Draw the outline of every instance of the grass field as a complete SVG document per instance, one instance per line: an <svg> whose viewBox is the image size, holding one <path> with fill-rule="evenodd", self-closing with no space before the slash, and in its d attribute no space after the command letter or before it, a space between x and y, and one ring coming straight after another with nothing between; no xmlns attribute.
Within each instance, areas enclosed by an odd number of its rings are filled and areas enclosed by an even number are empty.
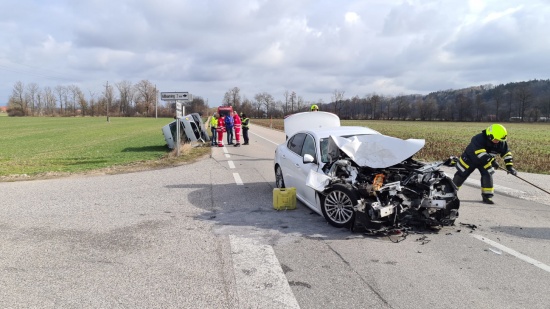
<svg viewBox="0 0 550 309"><path fill-rule="evenodd" d="M126 167L158 167L175 164L191 160L210 152L210 147L197 147L191 148L178 158L171 157L160 128L173 120L165 118L111 118L109 123L105 117L66 118L62 117L4 117L0 116L0 180L7 181L22 178L17 176L26 175L24 179L100 170L111 169L115 172L127 170ZM437 122L395 121L342 121L343 125L368 126L384 134L401 138L426 138L426 145L415 158L428 161L447 159L451 155L460 155L472 136L487 127L490 123L459 123ZM550 124L504 123L509 133L509 143L514 155L515 167L520 171L544 174L550 174ZM283 120L251 119L252 123L283 130Z"/></svg>
<svg viewBox="0 0 550 309"><path fill-rule="evenodd" d="M156 119L152 118L119 118L111 117L108 123L104 117L65 118L61 117L1 117L0 122L0 176L21 175L29 175L75 173L140 163L147 164L154 162L158 165L165 163L172 163L209 152L209 148L203 147L197 147L188 154L177 159L169 158L169 151L160 128L173 120L165 118Z"/></svg>
<svg viewBox="0 0 550 309"><path fill-rule="evenodd" d="M341 125L350 126L366 126L376 130L383 134L398 137L404 139L413 138L426 139L426 145L415 157L420 160L431 161L443 160L451 155L459 156L470 141L472 136L486 128L492 123L452 122L391 121L376 120L358 121L348 121L344 120ZM514 167L520 171L543 174L550 174L550 123L503 123L508 132L508 142L514 157ZM283 119L252 119L251 123L267 126L283 130ZM504 166L503 161L499 159L500 164Z"/></svg>

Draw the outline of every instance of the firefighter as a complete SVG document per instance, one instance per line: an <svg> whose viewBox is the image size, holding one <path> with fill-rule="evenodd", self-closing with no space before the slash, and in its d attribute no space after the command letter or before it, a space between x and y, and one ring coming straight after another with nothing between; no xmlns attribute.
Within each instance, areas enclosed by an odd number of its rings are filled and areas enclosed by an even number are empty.
<svg viewBox="0 0 550 309"><path fill-rule="evenodd" d="M456 164L457 171L452 180L459 189L460 187L475 169L478 169L481 175L481 190L483 203L494 204L493 198L494 192L492 175L499 166L495 159L495 155L500 155L504 160L507 171L511 174L517 175L517 171L513 168L513 161L512 154L506 141L507 135L507 131L504 126L497 124L492 124L487 129L472 137L471 142L466 148Z"/></svg>
<svg viewBox="0 0 550 309"><path fill-rule="evenodd" d="M314 103L311 107L311 111L319 111L319 109L317 105L315 104Z"/></svg>
<svg viewBox="0 0 550 309"><path fill-rule="evenodd" d="M235 110L233 118L234 120L234 125L236 144L233 146L237 147L240 147L240 142L241 124L242 124L241 119L237 112Z"/></svg>
<svg viewBox="0 0 550 309"><path fill-rule="evenodd" d="M223 147L223 133L225 130L225 126L224 119L223 115L220 114L218 118L217 129L218 147Z"/></svg>
<svg viewBox="0 0 550 309"><path fill-rule="evenodd" d="M217 130L218 118L216 114L217 113L214 113L211 118L210 121L210 126L212 138L211 136L211 146L215 146L216 144L217 134Z"/></svg>

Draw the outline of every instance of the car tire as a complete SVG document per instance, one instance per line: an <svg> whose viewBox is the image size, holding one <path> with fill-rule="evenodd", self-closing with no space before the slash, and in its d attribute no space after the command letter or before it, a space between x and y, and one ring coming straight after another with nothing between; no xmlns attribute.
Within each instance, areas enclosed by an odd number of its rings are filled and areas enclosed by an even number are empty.
<svg viewBox="0 0 550 309"><path fill-rule="evenodd" d="M321 208L323 215L329 224L337 228L345 227L347 228L351 226L355 217L354 207L357 203L357 195L347 186L339 184L336 184L328 191L321 204Z"/></svg>
<svg viewBox="0 0 550 309"><path fill-rule="evenodd" d="M277 188L285 188L285 185L282 170L280 166L278 165L276 165L275 169L276 187Z"/></svg>

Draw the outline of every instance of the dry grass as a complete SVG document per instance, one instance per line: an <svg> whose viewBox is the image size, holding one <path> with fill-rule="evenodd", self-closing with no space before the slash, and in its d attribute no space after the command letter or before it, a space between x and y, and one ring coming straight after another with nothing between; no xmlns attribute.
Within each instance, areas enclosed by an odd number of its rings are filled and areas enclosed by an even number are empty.
<svg viewBox="0 0 550 309"><path fill-rule="evenodd" d="M366 126L376 130L386 135L393 136L404 139L413 138L426 139L426 145L415 157L420 160L431 161L443 160L451 155L459 156L470 141L472 136L488 127L491 123L455 122L438 122L367 120L363 121L353 121L342 121L342 125L349 126ZM519 171L543 174L550 174L550 123L503 123L509 134L509 144L514 157L514 165ZM252 123L284 131L283 119L253 119Z"/></svg>

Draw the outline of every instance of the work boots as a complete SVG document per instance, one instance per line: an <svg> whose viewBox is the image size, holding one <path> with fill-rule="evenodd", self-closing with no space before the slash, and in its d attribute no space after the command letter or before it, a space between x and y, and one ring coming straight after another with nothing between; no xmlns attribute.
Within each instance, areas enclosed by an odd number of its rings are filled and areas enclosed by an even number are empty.
<svg viewBox="0 0 550 309"><path fill-rule="evenodd" d="M482 195L483 203L488 204L494 204L494 202L492 198L493 197L485 196L487 195Z"/></svg>

